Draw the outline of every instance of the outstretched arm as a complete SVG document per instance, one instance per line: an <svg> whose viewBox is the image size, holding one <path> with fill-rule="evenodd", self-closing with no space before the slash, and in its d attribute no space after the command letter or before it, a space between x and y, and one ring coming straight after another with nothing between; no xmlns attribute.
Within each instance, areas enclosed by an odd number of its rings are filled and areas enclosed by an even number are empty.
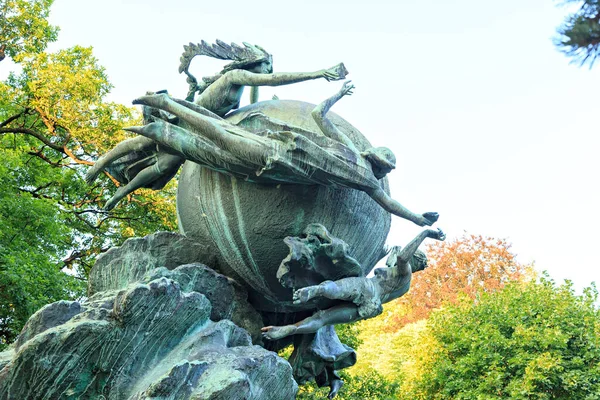
<svg viewBox="0 0 600 400"><path fill-rule="evenodd" d="M367 194L387 211L395 215L413 222L420 226L429 226L436 222L439 216L436 212L429 212L419 215L407 209L398 202L387 195L383 189L379 188L375 190L367 191Z"/></svg>
<svg viewBox="0 0 600 400"><path fill-rule="evenodd" d="M356 153L360 153L351 140L328 119L326 115L332 106L344 96L351 95L354 88L350 81L347 81L338 92L318 105L312 112L312 116L315 121L325 136L344 144Z"/></svg>
<svg viewBox="0 0 600 400"><path fill-rule="evenodd" d="M421 232L405 247L401 250L397 257L397 265L407 264L414 255L418 248L426 238L430 238L443 241L446 237L444 233L438 228L437 230L427 229Z"/></svg>
<svg viewBox="0 0 600 400"><path fill-rule="evenodd" d="M224 74L222 78L234 85L247 86L278 86L322 78L329 81L334 80L343 80L348 72L342 62L341 63L332 68L308 73L283 73L261 74L251 72L239 69L230 71Z"/></svg>

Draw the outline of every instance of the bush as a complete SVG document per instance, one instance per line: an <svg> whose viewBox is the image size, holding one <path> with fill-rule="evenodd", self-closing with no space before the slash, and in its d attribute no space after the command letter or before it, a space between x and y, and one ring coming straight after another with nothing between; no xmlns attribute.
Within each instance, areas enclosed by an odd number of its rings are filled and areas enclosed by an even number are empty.
<svg viewBox="0 0 600 400"><path fill-rule="evenodd" d="M443 399L497 399L501 398L520 399L600 399L600 313L596 305L598 293L595 287L587 288L581 296L575 295L571 282L559 286L545 276L540 282L508 284L504 290L494 293L484 293L474 302L470 301L438 311L432 315L428 329L440 347L429 356L421 360L422 368L420 377L414 377L412 398Z"/></svg>

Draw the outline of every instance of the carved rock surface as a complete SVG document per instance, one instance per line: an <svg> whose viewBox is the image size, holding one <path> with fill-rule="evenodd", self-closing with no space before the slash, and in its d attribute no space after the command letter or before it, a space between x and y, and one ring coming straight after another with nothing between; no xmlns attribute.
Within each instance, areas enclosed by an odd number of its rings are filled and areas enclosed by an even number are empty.
<svg viewBox="0 0 600 400"><path fill-rule="evenodd" d="M379 260L390 226L390 215L364 193L357 190L313 185L264 185L246 182L202 167L194 162L186 162L179 178L177 201L179 228L187 236L203 243L211 244L210 248L218 259L221 272L249 288L250 301L258 310L276 312L295 312L308 306L292 304L292 290L281 285L276 276L280 263L289 252L282 239L289 236L299 236L308 224L319 223L325 226L332 235L345 241L352 250L351 256L359 262L363 276L367 274ZM235 124L251 113L257 111L299 127L320 132L310 114L315 105L296 101L267 101L253 104L228 115L227 120ZM343 130L361 151L371 146L362 134L343 119L333 113L329 113L332 122ZM245 126L250 130L261 131L261 126ZM382 187L388 191L387 179L382 179Z"/></svg>
<svg viewBox="0 0 600 400"><path fill-rule="evenodd" d="M247 301L248 295L245 289L232 279L216 272L208 266L197 262L204 259L207 247L180 234L169 232L159 232L142 238L127 239L122 246L113 248L99 257L90 274L88 289L88 294L93 300L99 292L121 289L134 282L148 282L159 277L167 277L178 282L184 292L196 291L205 295L212 304L211 320L229 319L249 332L255 344L263 343L259 328L263 326L261 316Z"/></svg>
<svg viewBox="0 0 600 400"><path fill-rule="evenodd" d="M185 292L179 282L165 277L159 277L146 284L132 283L124 289L97 293L84 303L60 302L44 307L33 316L25 327L18 345L0 355L0 360L9 360L0 372L0 399L140 399L151 398L190 399L287 399L294 398L297 388L289 364L275 354L252 344L249 334L226 319L216 322L210 320L211 306L207 297L195 291ZM172 271L172 275L184 275L184 269ZM68 311L58 318L60 309ZM159 275L156 271L149 274L155 277Z"/></svg>
<svg viewBox="0 0 600 400"><path fill-rule="evenodd" d="M142 238L134 238L126 240L122 246L112 248L105 253L99 256L89 276L88 295L91 296L98 292L114 289L121 289L127 287L130 283L139 281L151 270L162 267L169 269L173 269L181 265L201 261L215 269L216 257L209 254L214 253L210 248L211 244L205 244L189 239L185 236L170 232L159 232Z"/></svg>
<svg viewBox="0 0 600 400"><path fill-rule="evenodd" d="M146 282L163 276L178 282L184 292L195 292L202 293L210 302L212 306L210 317L213 321L228 319L249 332L255 345L262 343L261 329L264 324L260 315L248 302L246 290L232 279L218 273L203 264L195 263L180 266L171 271L165 268L160 268L149 272L145 278Z"/></svg>

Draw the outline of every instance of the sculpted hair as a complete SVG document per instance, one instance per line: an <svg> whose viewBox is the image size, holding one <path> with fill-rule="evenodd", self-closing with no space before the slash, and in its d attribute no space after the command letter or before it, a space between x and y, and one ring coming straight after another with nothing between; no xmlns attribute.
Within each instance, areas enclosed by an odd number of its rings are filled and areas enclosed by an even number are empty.
<svg viewBox="0 0 600 400"><path fill-rule="evenodd" d="M202 82L196 85L196 92L201 93L226 72L237 69L245 69L263 62L272 62L272 55L258 45L253 45L243 42L243 47L234 43L228 44L217 39L216 44L209 44L203 40L198 44L190 43L184 46L184 52L180 58L179 73L185 73L188 77L188 83L196 82L196 78L188 71L191 61L195 56L202 55L222 60L231 60L232 62L226 65L220 73L216 75L202 78Z"/></svg>
<svg viewBox="0 0 600 400"><path fill-rule="evenodd" d="M410 261L411 268L413 273L419 271L421 271L428 267L428 260L426 255L423 251L419 250L417 250L413 256Z"/></svg>
<svg viewBox="0 0 600 400"><path fill-rule="evenodd" d="M199 44L188 43L190 45L184 45L184 51L180 59L179 73L187 72L193 58L198 55L203 55L222 60L231 60L232 62L226 65L220 73L222 74L228 71L236 69L241 69L259 63L272 61L272 56L260 46L243 43L243 47L233 43L230 45L217 39L216 44L210 44L202 40Z"/></svg>

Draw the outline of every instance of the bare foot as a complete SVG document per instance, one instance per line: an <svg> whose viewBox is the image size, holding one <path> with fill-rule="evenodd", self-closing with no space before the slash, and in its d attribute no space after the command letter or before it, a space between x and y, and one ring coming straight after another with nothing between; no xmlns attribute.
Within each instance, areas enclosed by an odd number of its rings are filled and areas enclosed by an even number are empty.
<svg viewBox="0 0 600 400"><path fill-rule="evenodd" d="M330 391L328 395L328 399L331 399L335 397L344 384L344 382L340 379L335 379L331 382L330 387Z"/></svg>
<svg viewBox="0 0 600 400"><path fill-rule="evenodd" d="M261 328L263 338L270 340L277 340L294 334L297 329L295 325L287 325L285 326L269 326Z"/></svg>
<svg viewBox="0 0 600 400"><path fill-rule="evenodd" d="M95 163L88 171L85 178L86 182L88 185L92 185L93 183L97 178L101 171L101 170L98 163Z"/></svg>
<svg viewBox="0 0 600 400"><path fill-rule="evenodd" d="M123 197L127 194L125 188L125 186L120 186L115 193L115 195L108 200L103 209L106 211L109 211L113 209Z"/></svg>
<svg viewBox="0 0 600 400"><path fill-rule="evenodd" d="M137 105L145 105L161 109L165 107L169 98L168 94L164 93L156 94L145 95L133 100L132 104Z"/></svg>
<svg viewBox="0 0 600 400"><path fill-rule="evenodd" d="M308 287L302 288L295 291L293 295L293 303L296 304L306 303L313 298L319 296L318 290L318 286L310 286Z"/></svg>

